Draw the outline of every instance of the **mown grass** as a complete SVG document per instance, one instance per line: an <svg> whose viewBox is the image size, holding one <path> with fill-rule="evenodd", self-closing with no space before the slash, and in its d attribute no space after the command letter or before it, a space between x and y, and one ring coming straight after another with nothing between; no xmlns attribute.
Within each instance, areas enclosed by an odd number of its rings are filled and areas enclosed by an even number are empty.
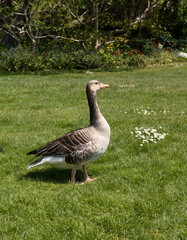
<svg viewBox="0 0 187 240"><path fill-rule="evenodd" d="M186 191L186 142L187 138L186 121L186 77L187 65L164 66L126 71L110 72L96 72L89 74L82 72L52 72L0 75L0 178L0 238L4 240L30 239L37 240L48 239L52 240L103 239L123 239L128 240L133 239L173 239L186 239L185 213ZM70 183L70 171L44 167L27 171L26 168L29 158L26 153L60 136L73 129L89 125L89 115L85 93L85 84L92 79L97 79L110 85L111 88L98 92L98 101L101 111L110 125L112 134L109 147L105 155L92 164L88 165L88 172L91 177L97 177L96 181L83 185L74 185ZM157 128L161 126L169 134L165 139L155 144L148 144L141 149L139 143L130 132L136 127L152 127ZM157 113L149 115L139 114L137 109L141 110L148 107ZM79 170L76 177L77 180L83 180L83 172Z"/></svg>

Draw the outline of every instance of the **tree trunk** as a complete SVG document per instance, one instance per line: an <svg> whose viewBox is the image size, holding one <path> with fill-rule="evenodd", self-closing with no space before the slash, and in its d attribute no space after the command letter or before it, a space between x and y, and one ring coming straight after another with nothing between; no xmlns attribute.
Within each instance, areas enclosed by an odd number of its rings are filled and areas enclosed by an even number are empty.
<svg viewBox="0 0 187 240"><path fill-rule="evenodd" d="M93 2L93 6L95 21L95 54L99 53L98 52L99 41L98 36L99 23L98 14L98 5L97 1L95 1Z"/></svg>

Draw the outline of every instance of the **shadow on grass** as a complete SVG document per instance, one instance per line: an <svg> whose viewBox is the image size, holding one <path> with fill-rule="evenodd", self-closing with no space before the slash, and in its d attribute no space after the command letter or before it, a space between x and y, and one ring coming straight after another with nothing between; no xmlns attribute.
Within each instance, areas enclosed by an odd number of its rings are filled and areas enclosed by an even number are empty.
<svg viewBox="0 0 187 240"><path fill-rule="evenodd" d="M27 180L36 181L40 181L52 183L57 184L62 183L66 183L70 182L71 174L71 170L65 170L53 168L44 168L46 169L32 170L30 171L26 174L21 177L21 180L25 179ZM83 180L83 174L81 171L77 171L76 176L76 180L81 181Z"/></svg>
<svg viewBox="0 0 187 240"><path fill-rule="evenodd" d="M3 149L0 145L0 153L3 152Z"/></svg>

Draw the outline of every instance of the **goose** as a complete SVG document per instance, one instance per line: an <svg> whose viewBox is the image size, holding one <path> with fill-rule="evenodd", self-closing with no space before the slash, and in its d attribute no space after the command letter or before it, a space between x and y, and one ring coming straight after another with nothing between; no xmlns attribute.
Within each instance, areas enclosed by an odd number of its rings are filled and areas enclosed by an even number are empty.
<svg viewBox="0 0 187 240"><path fill-rule="evenodd" d="M33 154L35 155L29 162L38 157L39 158L27 166L27 169L34 167L45 165L49 165L60 168L65 169L71 169L71 182L75 184L75 177L77 169L82 167L85 181L88 182L92 181L97 178L90 179L88 175L86 168L86 164L92 162L102 156L105 152L109 144L110 136L110 127L109 125L101 113L97 103L96 92L101 89L108 88L109 85L101 83L96 80L92 80L86 84L86 91L87 97L90 113L90 125L84 128L80 128L69 132L63 136L46 144L35 150L29 152L27 155Z"/></svg>

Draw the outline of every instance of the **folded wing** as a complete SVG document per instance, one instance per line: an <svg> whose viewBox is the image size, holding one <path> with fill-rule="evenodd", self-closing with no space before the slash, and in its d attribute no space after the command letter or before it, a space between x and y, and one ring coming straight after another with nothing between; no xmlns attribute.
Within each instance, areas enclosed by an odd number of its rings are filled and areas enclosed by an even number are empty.
<svg viewBox="0 0 187 240"><path fill-rule="evenodd" d="M81 152L85 150L91 143L90 130L89 132L88 128L82 128L84 129L79 129L72 131L61 137L53 141L52 141L41 147L26 154L28 155L35 154L35 157L33 158L40 156L59 155L73 155L81 151Z"/></svg>

